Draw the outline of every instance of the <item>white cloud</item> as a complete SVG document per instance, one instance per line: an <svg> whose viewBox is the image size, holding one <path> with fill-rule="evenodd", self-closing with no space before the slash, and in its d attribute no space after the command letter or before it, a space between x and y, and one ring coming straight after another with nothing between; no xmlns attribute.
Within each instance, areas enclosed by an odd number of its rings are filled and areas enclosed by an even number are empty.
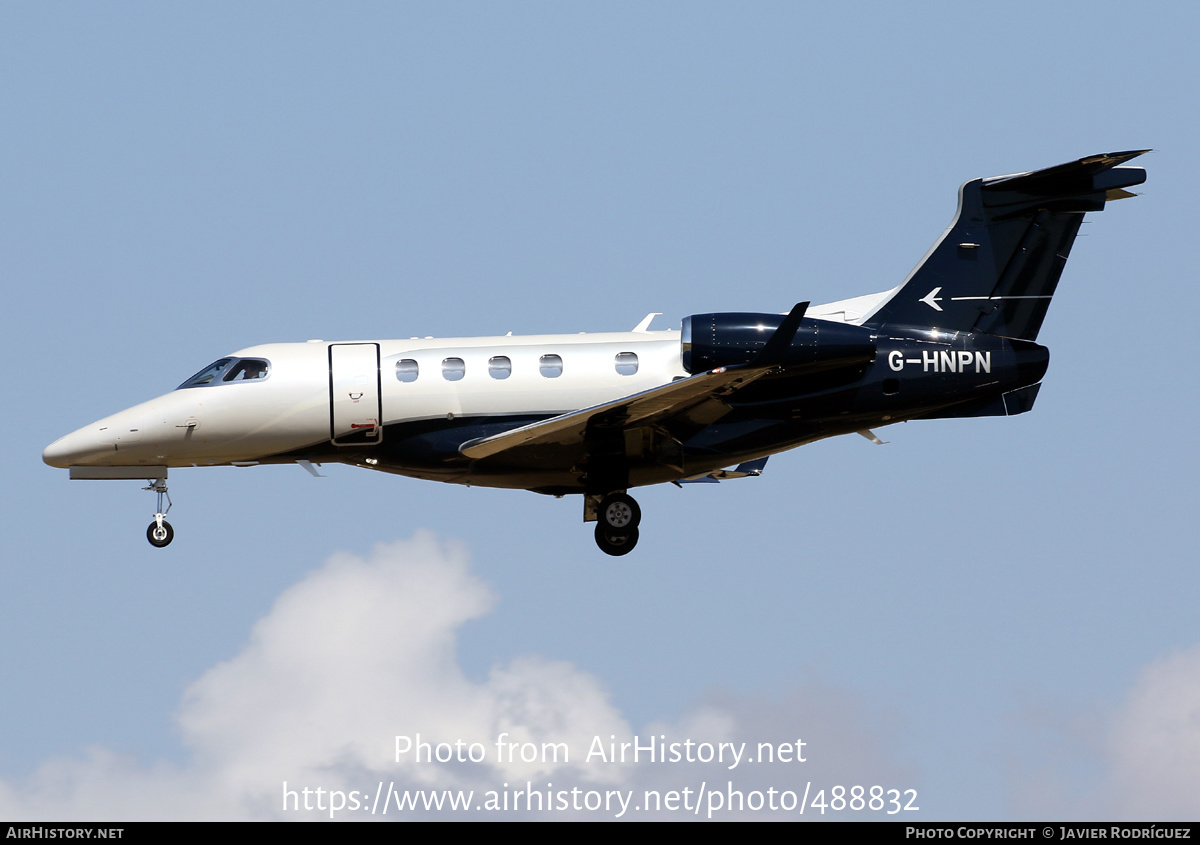
<svg viewBox="0 0 1200 845"><path fill-rule="evenodd" d="M1106 802L1120 818L1164 820L1193 820L1200 815L1200 645L1154 663L1145 670L1112 725L1108 747L1112 771Z"/></svg>
<svg viewBox="0 0 1200 845"><path fill-rule="evenodd" d="M177 719L191 757L189 764L147 766L102 749L90 749L80 758L51 760L22 782L0 782L0 816L11 819L231 819L321 817L329 813L285 811L284 781L301 805L303 788L359 792L360 809L342 811L342 817L365 818L379 788L475 790L474 804L483 804L487 790L523 790L527 782L544 797L553 792L553 818L576 814L560 803L577 804L586 792L612 809L581 813L594 819L614 816L613 794L620 792L634 808L646 789L695 795L701 787L767 794L768 789L801 791L806 782L911 782L910 776L892 763L851 697L832 690L808 689L781 701L717 697L670 724L655 725L638 733L642 744L662 735L667 742L695 742L694 755L700 758L723 742L747 743L742 763L731 769L728 746L723 761L687 763L609 762L585 758L596 737L630 743L634 732L610 701L601 681L568 662L527 655L493 669L485 682L467 680L457 661L455 638L459 626L490 611L495 601L486 586L470 574L466 550L422 532L410 540L377 546L367 558L341 553L282 594L235 657L210 669L185 692ZM396 762L396 735L451 750L457 740L486 756L485 762L416 762L411 752ZM809 761L765 766L746 762L761 742L793 746L803 731ZM498 759L495 742L501 734L534 759ZM543 744L567 744L569 760L542 755ZM520 806L505 813L507 818L528 814Z"/></svg>
<svg viewBox="0 0 1200 845"><path fill-rule="evenodd" d="M1044 753L1035 766L1018 767L1014 781L1014 808L1017 816L1054 819L1154 821L1193 820L1200 812L1200 677L1200 645L1152 663L1142 673L1119 707L1106 714L1055 714L1042 712L1025 720L1027 725L1043 725Z"/></svg>

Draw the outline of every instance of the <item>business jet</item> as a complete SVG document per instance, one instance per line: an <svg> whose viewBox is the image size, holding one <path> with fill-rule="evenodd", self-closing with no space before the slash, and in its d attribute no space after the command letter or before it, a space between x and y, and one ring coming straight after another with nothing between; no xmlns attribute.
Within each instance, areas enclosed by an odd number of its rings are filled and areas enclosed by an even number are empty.
<svg viewBox="0 0 1200 845"><path fill-rule="evenodd" d="M960 188L956 218L903 283L890 291L817 306L802 301L786 313L705 313L685 317L679 330L650 331L653 313L628 332L463 338L281 343L250 347L217 359L169 393L86 426L48 445L42 459L78 479L146 479L159 504L146 536L158 548L171 543L169 468L297 464L316 476L322 463L341 463L428 480L583 497L583 521L595 523L595 542L607 555L626 555L638 542L641 510L627 490L651 484L711 482L759 475L768 456L824 438L856 433L880 444L874 429L906 420L1016 415L1031 410L1050 357L1036 339L1085 212L1098 211L1145 180L1144 169L1121 165L1148 150L1095 155L1047 169L969 181Z"/></svg>

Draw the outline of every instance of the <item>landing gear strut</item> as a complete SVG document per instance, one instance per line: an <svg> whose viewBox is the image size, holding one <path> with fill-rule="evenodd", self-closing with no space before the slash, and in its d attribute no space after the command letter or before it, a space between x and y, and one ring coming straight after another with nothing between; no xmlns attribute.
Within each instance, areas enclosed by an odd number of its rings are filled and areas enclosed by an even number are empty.
<svg viewBox="0 0 1200 845"><path fill-rule="evenodd" d="M603 497L596 509L597 525L595 531L595 539L599 548L608 555L617 556L628 554L636 546L639 536L638 528L641 517L640 508L634 499L623 492L615 492Z"/></svg>
<svg viewBox="0 0 1200 845"><path fill-rule="evenodd" d="M143 490L154 491L157 495L157 511L154 516L154 521L147 527L147 538L151 545L160 548L167 546L172 542L174 535L173 527L164 519L172 504L168 492L165 478L157 478ZM168 507L163 508L164 496Z"/></svg>

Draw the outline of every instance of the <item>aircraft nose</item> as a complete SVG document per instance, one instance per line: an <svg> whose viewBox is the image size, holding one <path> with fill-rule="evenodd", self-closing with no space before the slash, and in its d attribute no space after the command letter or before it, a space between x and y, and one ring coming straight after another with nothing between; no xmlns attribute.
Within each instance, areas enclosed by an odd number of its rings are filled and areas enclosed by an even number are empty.
<svg viewBox="0 0 1200 845"><path fill-rule="evenodd" d="M69 452L65 444L67 437L60 438L49 445L43 450L43 462L50 466L55 467L64 468L69 466Z"/></svg>
<svg viewBox="0 0 1200 845"><path fill-rule="evenodd" d="M114 451L114 444L101 436L101 432L91 427L78 430L55 441L43 450L43 462L52 467L65 468L85 462L89 458Z"/></svg>

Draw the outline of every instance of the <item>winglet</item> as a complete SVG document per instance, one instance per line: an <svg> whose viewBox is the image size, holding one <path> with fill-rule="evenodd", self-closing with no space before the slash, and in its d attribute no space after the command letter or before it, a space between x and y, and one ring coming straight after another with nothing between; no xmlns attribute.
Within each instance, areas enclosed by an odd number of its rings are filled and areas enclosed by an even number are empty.
<svg viewBox="0 0 1200 845"><path fill-rule="evenodd" d="M810 303L806 301L795 305L777 329L768 340L756 359L750 364L755 367L770 366L782 362L795 337Z"/></svg>
<svg viewBox="0 0 1200 845"><path fill-rule="evenodd" d="M767 456L750 461L741 463L733 469L716 470L700 475L679 479L673 482L678 486L684 483L716 483L722 480L749 477L756 477L761 475L768 460Z"/></svg>
<svg viewBox="0 0 1200 845"><path fill-rule="evenodd" d="M632 330L632 332L641 333L647 332L650 325L656 316L661 316L662 312L651 312L640 322Z"/></svg>
<svg viewBox="0 0 1200 845"><path fill-rule="evenodd" d="M756 477L762 474L769 457L763 457L752 461L741 463L730 473L725 476L730 478L737 477Z"/></svg>

